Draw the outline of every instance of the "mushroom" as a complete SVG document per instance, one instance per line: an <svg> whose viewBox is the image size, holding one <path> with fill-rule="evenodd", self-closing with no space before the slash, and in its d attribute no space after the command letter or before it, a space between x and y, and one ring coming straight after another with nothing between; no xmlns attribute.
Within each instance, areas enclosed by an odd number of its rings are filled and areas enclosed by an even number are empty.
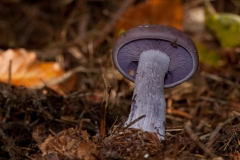
<svg viewBox="0 0 240 160"><path fill-rule="evenodd" d="M196 71L198 67L198 55L197 50L192 40L184 33L174 28L160 25L148 25L144 26L139 26L131 29L123 33L117 40L113 48L113 60L116 67L120 72L124 76L134 83L135 81L135 86L132 99L131 110L128 118L125 123L125 127L141 129L145 131L157 133L160 140L164 140L165 135L166 115L166 104L164 96L164 88L173 87L189 79ZM137 119L142 116L144 118Z"/></svg>

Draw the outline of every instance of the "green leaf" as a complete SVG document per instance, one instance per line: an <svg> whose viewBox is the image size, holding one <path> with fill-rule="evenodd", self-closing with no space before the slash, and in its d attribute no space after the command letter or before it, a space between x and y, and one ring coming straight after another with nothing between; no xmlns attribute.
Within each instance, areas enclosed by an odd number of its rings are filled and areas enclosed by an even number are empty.
<svg viewBox="0 0 240 160"><path fill-rule="evenodd" d="M234 14L228 13L217 13L213 10L212 6L209 6L209 4L207 4L205 18L205 24L208 29L213 33L218 40L222 48L233 47L240 46L240 16Z"/></svg>

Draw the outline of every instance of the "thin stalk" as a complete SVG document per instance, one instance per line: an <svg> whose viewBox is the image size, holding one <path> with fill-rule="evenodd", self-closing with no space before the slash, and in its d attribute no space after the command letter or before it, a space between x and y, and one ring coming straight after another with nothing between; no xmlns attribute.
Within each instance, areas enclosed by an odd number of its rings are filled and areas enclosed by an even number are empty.
<svg viewBox="0 0 240 160"><path fill-rule="evenodd" d="M126 126L139 117L143 115L147 115L146 116L130 126L130 128L138 128L150 132L154 132L158 133L159 139L163 140L165 135L166 113L166 103L164 97L164 79L169 67L170 59L166 54L156 50L148 50L141 53L140 58L138 63L138 67L136 75L135 84L131 107L131 111L125 125Z"/></svg>

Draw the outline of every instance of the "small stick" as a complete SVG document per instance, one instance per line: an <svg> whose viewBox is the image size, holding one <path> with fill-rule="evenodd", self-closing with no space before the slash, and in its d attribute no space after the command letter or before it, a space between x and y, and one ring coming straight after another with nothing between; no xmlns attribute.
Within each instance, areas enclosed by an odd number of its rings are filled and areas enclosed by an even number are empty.
<svg viewBox="0 0 240 160"><path fill-rule="evenodd" d="M53 137L57 137L57 134L51 129L48 130L55 136Z"/></svg>
<svg viewBox="0 0 240 160"><path fill-rule="evenodd" d="M233 117L232 117L221 123L219 123L215 130L212 132L209 138L209 142L213 141L215 137L219 132L222 128L224 126L227 124L228 124L233 121L236 117L237 117L239 116L235 116ZM210 147L209 145L208 147Z"/></svg>
<svg viewBox="0 0 240 160"><path fill-rule="evenodd" d="M204 0L204 3L207 8L207 11L211 14L216 14L216 12L209 0Z"/></svg>
<svg viewBox="0 0 240 160"><path fill-rule="evenodd" d="M232 141L233 137L233 134L228 141L224 146L225 146L223 150L225 151L227 147L228 145L229 147L229 143ZM220 147L219 151L221 149ZM223 146L222 145L222 147L223 147Z"/></svg>
<svg viewBox="0 0 240 160"><path fill-rule="evenodd" d="M111 91L111 87L108 83L107 85L107 82L103 74L102 76L104 81L105 88L103 100L102 107L101 115L100 126L100 133L103 138L106 136L106 115L108 103Z"/></svg>
<svg viewBox="0 0 240 160"><path fill-rule="evenodd" d="M208 142L207 144L206 142L208 150L210 150L212 145L220 136L218 133L217 137L216 135L213 140ZM209 133L209 135L210 135L210 134Z"/></svg>
<svg viewBox="0 0 240 160"><path fill-rule="evenodd" d="M240 116L240 113L235 111L233 111L231 112L237 116Z"/></svg>
<svg viewBox="0 0 240 160"><path fill-rule="evenodd" d="M30 88L35 89L40 89L44 87L45 86L57 85L58 84L63 82L69 78L73 75L79 72L87 73L89 72L93 73L97 73L98 71L98 69L87 69L81 66L75 68L71 70L70 70L62 75L62 76L55 78L54 79L47 82L45 82L42 84L32 87Z"/></svg>
<svg viewBox="0 0 240 160"><path fill-rule="evenodd" d="M217 157L214 153L210 152L204 144L200 141L199 142L199 138L198 138L188 124L187 126L186 124L185 129L190 136L201 149L212 158Z"/></svg>
<svg viewBox="0 0 240 160"><path fill-rule="evenodd" d="M81 134L82 130L83 122L91 123L89 122L92 120L88 119L82 119L81 121L80 119L79 130Z"/></svg>
<svg viewBox="0 0 240 160"><path fill-rule="evenodd" d="M183 111L169 108L168 110L167 108L167 112L168 114L177 115L184 117L188 119L192 119L192 116L189 114Z"/></svg>
<svg viewBox="0 0 240 160"><path fill-rule="evenodd" d="M201 75L216 81L222 82L231 86L237 85L235 83L229 80L223 78L219 76L213 74L207 73L203 71L200 73Z"/></svg>
<svg viewBox="0 0 240 160"><path fill-rule="evenodd" d="M166 132L178 132L183 131L183 129L166 129Z"/></svg>
<svg viewBox="0 0 240 160"><path fill-rule="evenodd" d="M205 101L215 102L223 104L228 104L228 101L226 101L222 100L209 97L201 96L198 98Z"/></svg>
<svg viewBox="0 0 240 160"><path fill-rule="evenodd" d="M114 126L115 126L116 123L118 119L118 116L112 125L109 130L109 134L114 133L112 131Z"/></svg>
<svg viewBox="0 0 240 160"><path fill-rule="evenodd" d="M145 115L143 115L139 117L134 120L125 127L123 128L125 129L129 128L129 127L141 119L147 116Z"/></svg>
<svg viewBox="0 0 240 160"><path fill-rule="evenodd" d="M93 48L95 49L99 47L99 46L104 40L106 36L107 35L111 32L113 28L117 21L129 6L131 6L131 4L132 4L137 0L125 0L115 14L116 15L118 15L115 18L110 20L101 30L101 34L99 35L100 37L96 39L93 43Z"/></svg>

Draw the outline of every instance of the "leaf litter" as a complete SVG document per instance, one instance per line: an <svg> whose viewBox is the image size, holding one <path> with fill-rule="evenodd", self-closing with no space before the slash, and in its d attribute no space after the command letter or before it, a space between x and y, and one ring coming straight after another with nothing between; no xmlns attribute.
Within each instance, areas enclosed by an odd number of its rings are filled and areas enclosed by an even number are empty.
<svg viewBox="0 0 240 160"><path fill-rule="evenodd" d="M75 88L69 92L63 91L63 95L49 88L47 83L36 89L28 89L22 86L15 87L9 83L0 83L0 114L1 125L0 129L1 159L107 159L213 159L217 160L226 159L236 160L240 158L240 77L239 73L240 65L240 51L239 47L224 49L220 49L217 40L211 38L211 43L202 35L203 43L220 54L221 64L216 67L209 66L203 62L201 62L199 71L187 82L174 88L165 90L165 96L167 104L167 116L166 141L159 141L156 134L134 129L123 127L123 123L128 115L133 88L133 84L121 76L115 69L111 60L112 32L117 19L112 19L102 12L103 7L110 13L122 13L131 5L139 5L141 1L93 1L89 0L77 1L67 1L63 0L58 3L22 1L4 1L0 3L1 15L6 15L2 20L1 30L5 29L0 40L0 45L2 49L23 47L36 52L38 58L45 61L53 60L58 61L67 72L77 77ZM202 3L198 1L184 1L184 6L199 7ZM200 33L191 33L193 37L197 37L201 34L206 37L210 34L205 31ZM215 6L222 5L220 1ZM50 11L54 14L44 14ZM14 11L9 9L15 7ZM10 16L10 12L15 16ZM59 83L60 80L53 83Z"/></svg>

